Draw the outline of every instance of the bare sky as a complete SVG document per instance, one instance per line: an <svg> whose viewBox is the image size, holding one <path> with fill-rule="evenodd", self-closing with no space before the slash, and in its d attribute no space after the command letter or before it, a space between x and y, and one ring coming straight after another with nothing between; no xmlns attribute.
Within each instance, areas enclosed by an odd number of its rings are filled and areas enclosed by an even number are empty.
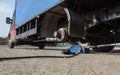
<svg viewBox="0 0 120 75"><path fill-rule="evenodd" d="M14 9L15 4L15 0L0 0L0 37L4 37L8 36L9 29L10 25L8 23L7 25L5 21L6 17L11 17L12 17L12 16Z"/></svg>

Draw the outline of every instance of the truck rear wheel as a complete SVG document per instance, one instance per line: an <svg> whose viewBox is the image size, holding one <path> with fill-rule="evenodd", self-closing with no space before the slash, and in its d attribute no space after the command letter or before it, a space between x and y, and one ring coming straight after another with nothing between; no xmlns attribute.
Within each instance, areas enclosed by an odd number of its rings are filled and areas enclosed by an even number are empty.
<svg viewBox="0 0 120 75"><path fill-rule="evenodd" d="M99 24L101 25L97 25L92 27L86 32L88 32L87 39L91 42L89 43L93 46L100 45L110 44L115 42L114 36L113 32L110 31L111 27L106 26L106 24ZM101 47L97 48L98 47L92 48L95 50L93 51L100 52L109 52L115 47L113 46L103 46L105 47Z"/></svg>
<svg viewBox="0 0 120 75"><path fill-rule="evenodd" d="M12 49L13 47L14 49L14 44L10 39L8 42L8 47Z"/></svg>
<svg viewBox="0 0 120 75"><path fill-rule="evenodd" d="M109 52L115 47L113 46L103 46L105 47L101 47L97 48L96 46L94 49L93 47L94 51L99 52ZM113 42L112 38L107 38L98 42L96 42L98 41L94 42L94 46L95 45L108 44L109 44Z"/></svg>
<svg viewBox="0 0 120 75"><path fill-rule="evenodd" d="M39 49L44 49L45 45L46 44L39 44Z"/></svg>
<svg viewBox="0 0 120 75"><path fill-rule="evenodd" d="M113 51L111 50L115 47L113 46L107 46L107 47L95 48L93 48L95 52L108 52Z"/></svg>

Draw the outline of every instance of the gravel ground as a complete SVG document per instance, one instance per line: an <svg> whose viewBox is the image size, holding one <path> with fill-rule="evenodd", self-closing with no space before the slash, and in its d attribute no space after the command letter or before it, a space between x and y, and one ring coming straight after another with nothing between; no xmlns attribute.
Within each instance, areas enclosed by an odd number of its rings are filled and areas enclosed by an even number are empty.
<svg viewBox="0 0 120 75"><path fill-rule="evenodd" d="M20 46L15 48L16 49L10 49L6 46L0 46L0 75L120 75L120 49L113 49L115 50L109 53L99 53L85 54L81 54L77 56L74 57L62 55L61 53L61 49L51 48L50 49L46 48L45 50L39 50L39 49L35 47L31 47L31 48L26 46L24 47ZM70 58L65 58L65 57L69 57Z"/></svg>

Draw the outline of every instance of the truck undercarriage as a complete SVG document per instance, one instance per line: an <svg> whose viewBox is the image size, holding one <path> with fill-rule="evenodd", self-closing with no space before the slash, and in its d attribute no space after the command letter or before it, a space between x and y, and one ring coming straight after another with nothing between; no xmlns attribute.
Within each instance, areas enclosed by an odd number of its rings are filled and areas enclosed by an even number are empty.
<svg viewBox="0 0 120 75"><path fill-rule="evenodd" d="M61 3L53 7L45 12L41 14L40 14L24 24L17 28L16 29L16 33L15 40L18 41L14 43L17 45L29 44L32 45L39 46L40 49L44 48L44 45L50 43L69 42L69 41L74 42L89 43L90 46L93 46L105 44L120 43L120 1L118 0L75 0L77 1L71 0L66 0ZM106 46L98 48L96 47L95 46L94 50L100 52L107 52L113 49L114 48L114 44L113 46Z"/></svg>

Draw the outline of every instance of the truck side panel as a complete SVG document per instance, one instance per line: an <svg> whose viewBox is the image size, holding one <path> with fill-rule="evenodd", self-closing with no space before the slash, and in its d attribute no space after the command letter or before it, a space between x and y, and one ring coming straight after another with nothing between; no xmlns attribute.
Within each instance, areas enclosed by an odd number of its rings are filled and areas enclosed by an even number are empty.
<svg viewBox="0 0 120 75"><path fill-rule="evenodd" d="M16 0L16 11L15 24L16 26L15 27L17 28L22 25L34 18L36 16L42 13L43 13L49 9L53 7L62 2L64 1L62 0L49 0L51 1L45 0Z"/></svg>

